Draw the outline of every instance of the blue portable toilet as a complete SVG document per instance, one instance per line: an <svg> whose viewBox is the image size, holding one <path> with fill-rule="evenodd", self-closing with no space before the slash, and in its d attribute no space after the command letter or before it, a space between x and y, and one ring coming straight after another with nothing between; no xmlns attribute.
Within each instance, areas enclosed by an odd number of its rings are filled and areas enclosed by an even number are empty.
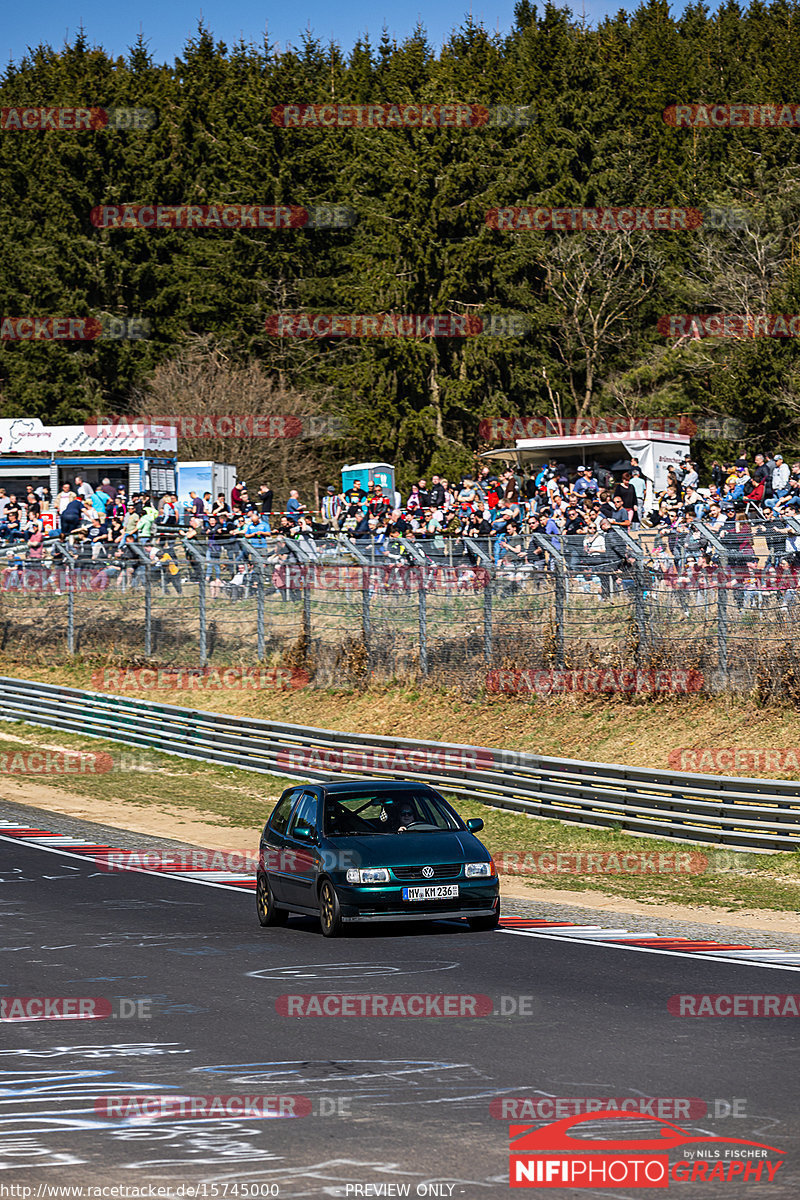
<svg viewBox="0 0 800 1200"><path fill-rule="evenodd" d="M342 467L342 477L343 489L346 493L357 481L365 492L374 484L379 485L385 494L393 499L395 490L395 469L393 465L381 462L346 465Z"/></svg>

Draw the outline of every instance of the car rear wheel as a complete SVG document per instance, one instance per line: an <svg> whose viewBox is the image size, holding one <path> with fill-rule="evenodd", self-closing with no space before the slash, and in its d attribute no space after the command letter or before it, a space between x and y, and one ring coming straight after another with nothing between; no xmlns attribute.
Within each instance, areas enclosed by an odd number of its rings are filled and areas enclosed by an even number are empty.
<svg viewBox="0 0 800 1200"><path fill-rule="evenodd" d="M257 880L256 897L256 904L259 923L264 927L286 925L289 915L286 910L276 908L272 891L267 876L260 873Z"/></svg>
<svg viewBox="0 0 800 1200"><path fill-rule="evenodd" d="M342 924L341 910L337 894L330 880L324 879L320 887L319 894L320 926L324 937L335 937L340 933Z"/></svg>
<svg viewBox="0 0 800 1200"><path fill-rule="evenodd" d="M468 922L470 930L477 932L495 930L499 926L500 909L499 900L495 912L490 916L485 916L469 919Z"/></svg>

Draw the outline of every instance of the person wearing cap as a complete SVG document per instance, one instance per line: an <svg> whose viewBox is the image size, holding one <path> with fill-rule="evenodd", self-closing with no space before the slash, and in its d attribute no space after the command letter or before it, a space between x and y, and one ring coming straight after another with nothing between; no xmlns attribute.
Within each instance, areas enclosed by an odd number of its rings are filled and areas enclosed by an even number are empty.
<svg viewBox="0 0 800 1200"><path fill-rule="evenodd" d="M788 508L800 507L800 464L794 462L792 466L786 494L778 500L772 506L774 511L779 513Z"/></svg>
<svg viewBox="0 0 800 1200"><path fill-rule="evenodd" d="M321 502L321 523L338 532L340 523L344 510L344 504L342 498L337 494L335 486L329 484L326 489L326 493Z"/></svg>
<svg viewBox="0 0 800 1200"><path fill-rule="evenodd" d="M771 486L772 496L765 500L765 507L774 509L777 502L788 494L790 473L788 464L785 463L783 457L780 453L776 453L774 457L775 466L771 478Z"/></svg>
<svg viewBox="0 0 800 1200"><path fill-rule="evenodd" d="M738 459L734 470L733 483L729 493L729 498L733 503L744 498L746 490L751 480L751 477L747 468L746 459Z"/></svg>
<svg viewBox="0 0 800 1200"><path fill-rule="evenodd" d="M590 482L588 478L585 466L582 465L577 467L577 477L573 485L573 489L576 495L582 497L588 494L590 490Z"/></svg>

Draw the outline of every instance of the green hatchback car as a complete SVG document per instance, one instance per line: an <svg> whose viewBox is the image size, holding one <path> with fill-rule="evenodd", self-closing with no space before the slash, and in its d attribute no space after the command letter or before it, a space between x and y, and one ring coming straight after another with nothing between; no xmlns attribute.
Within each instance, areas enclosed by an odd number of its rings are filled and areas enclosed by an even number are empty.
<svg viewBox="0 0 800 1200"><path fill-rule="evenodd" d="M290 913L318 916L325 937L337 936L344 923L466 919L473 930L496 929L499 919L499 885L491 855L475 835L484 825L478 818L464 822L439 793L426 784L409 781L353 780L332 783L310 783L286 789L272 813L261 835L256 895L258 919L262 926L285 924Z"/></svg>

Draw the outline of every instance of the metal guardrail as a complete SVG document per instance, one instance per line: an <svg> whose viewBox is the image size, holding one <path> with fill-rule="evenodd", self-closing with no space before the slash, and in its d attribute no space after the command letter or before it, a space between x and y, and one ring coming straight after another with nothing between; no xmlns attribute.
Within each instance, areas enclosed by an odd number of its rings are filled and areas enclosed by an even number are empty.
<svg viewBox="0 0 800 1200"><path fill-rule="evenodd" d="M324 780L342 775L372 778L413 778L492 806L597 827L615 827L639 835L720 845L743 850L800 850L800 792L795 782L707 776L545 757L513 751L347 733L218 714L0 676L0 720L25 722L158 750L165 753L287 777Z"/></svg>

